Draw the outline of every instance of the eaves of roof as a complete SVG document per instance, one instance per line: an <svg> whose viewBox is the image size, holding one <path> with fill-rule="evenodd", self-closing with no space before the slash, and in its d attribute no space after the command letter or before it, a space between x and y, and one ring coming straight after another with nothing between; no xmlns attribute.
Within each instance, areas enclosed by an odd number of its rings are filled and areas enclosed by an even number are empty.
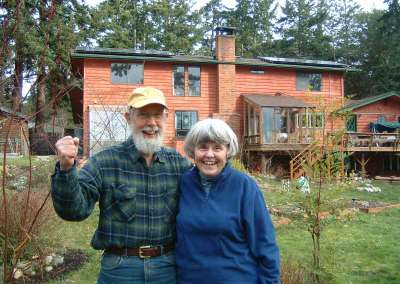
<svg viewBox="0 0 400 284"><path fill-rule="evenodd" d="M134 54L134 52L129 52L129 49L116 49L115 51L112 49L91 49L87 50L83 49L76 49L71 54L72 59L87 58L107 59L114 60L126 60L147 61L192 63L205 64L233 64L245 66L270 67L279 68L286 68L302 70L337 71L344 72L357 71L357 69L347 67L319 66L318 65L277 63L267 62L259 59L243 58L237 58L235 62L219 61L212 57L208 56L171 55L164 56L155 54L156 55L146 55L146 53L140 53Z"/></svg>
<svg viewBox="0 0 400 284"><path fill-rule="evenodd" d="M356 69L350 68L349 67L345 68L336 67L318 66L307 65L293 64L278 64L270 63L255 59L239 59L236 61L236 65L256 66L263 67L287 68L293 69L304 70L317 70L324 71L322 70L335 71L348 72L353 71L357 71Z"/></svg>
<svg viewBox="0 0 400 284"><path fill-rule="evenodd" d="M393 96L395 97L399 97L400 99L400 94L396 92L389 92L379 95L365 98L360 100L356 100L352 101L339 110L340 113L348 112L361 107L374 103Z"/></svg>
<svg viewBox="0 0 400 284"><path fill-rule="evenodd" d="M173 62L205 63L210 64L216 64L219 62L216 60L211 58L201 57L179 56L163 57L136 55L109 54L98 54L88 53L77 53L73 52L71 55L72 58L92 58L101 59L122 60L126 60L149 61Z"/></svg>

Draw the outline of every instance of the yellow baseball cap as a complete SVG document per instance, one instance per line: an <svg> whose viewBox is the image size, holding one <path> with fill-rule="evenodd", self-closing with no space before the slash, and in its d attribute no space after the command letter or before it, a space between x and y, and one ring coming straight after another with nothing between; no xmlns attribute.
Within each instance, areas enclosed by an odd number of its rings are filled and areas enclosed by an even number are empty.
<svg viewBox="0 0 400 284"><path fill-rule="evenodd" d="M128 106L130 107L137 108L141 108L147 105L152 104L158 104L162 105L166 108L167 108L166 101L164 95L162 91L153 87L140 87L133 90L133 91L130 95L128 101Z"/></svg>

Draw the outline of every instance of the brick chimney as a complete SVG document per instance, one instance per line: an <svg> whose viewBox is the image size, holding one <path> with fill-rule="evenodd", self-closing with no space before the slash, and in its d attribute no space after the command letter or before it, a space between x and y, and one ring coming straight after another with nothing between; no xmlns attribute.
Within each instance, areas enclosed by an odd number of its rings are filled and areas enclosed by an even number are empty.
<svg viewBox="0 0 400 284"><path fill-rule="evenodd" d="M218 61L217 77L218 87L218 112L213 114L213 117L221 119L228 123L236 133L240 133L240 115L236 111L237 99L235 95L235 77L236 67L235 63L236 59L235 50L235 38L236 28L230 27L218 27L216 30L216 43L215 56Z"/></svg>

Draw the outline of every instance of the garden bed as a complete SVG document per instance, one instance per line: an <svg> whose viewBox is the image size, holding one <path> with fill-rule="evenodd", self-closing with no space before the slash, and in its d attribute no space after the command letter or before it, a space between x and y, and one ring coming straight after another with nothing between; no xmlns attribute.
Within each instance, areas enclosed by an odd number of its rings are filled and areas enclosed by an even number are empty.
<svg viewBox="0 0 400 284"><path fill-rule="evenodd" d="M43 283L51 279L55 279L66 273L71 271L78 270L84 263L88 261L88 257L87 254L79 250L68 250L64 255L63 253L64 260L61 264L54 266L51 271L47 271L43 269L43 270L33 275L29 273L25 273L17 279L13 279L13 284L18 284Z"/></svg>

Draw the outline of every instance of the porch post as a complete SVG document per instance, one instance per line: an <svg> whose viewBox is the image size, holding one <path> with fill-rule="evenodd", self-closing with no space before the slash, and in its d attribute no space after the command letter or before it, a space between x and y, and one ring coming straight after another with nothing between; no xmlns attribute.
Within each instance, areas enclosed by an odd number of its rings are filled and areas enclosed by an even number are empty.
<svg viewBox="0 0 400 284"><path fill-rule="evenodd" d="M265 175L266 173L267 160L266 157L264 153L261 153L261 173Z"/></svg>

